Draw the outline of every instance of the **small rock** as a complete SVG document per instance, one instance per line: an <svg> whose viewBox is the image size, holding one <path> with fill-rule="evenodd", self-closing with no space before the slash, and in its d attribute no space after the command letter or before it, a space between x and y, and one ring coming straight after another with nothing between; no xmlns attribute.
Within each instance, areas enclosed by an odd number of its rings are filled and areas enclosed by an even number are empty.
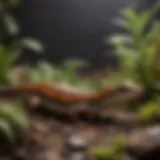
<svg viewBox="0 0 160 160"><path fill-rule="evenodd" d="M84 160L85 158L85 153L75 153L71 154L70 160Z"/></svg>
<svg viewBox="0 0 160 160"><path fill-rule="evenodd" d="M125 160L135 160L135 158L134 158L128 154L126 153L125 152L122 156L122 159Z"/></svg>
<svg viewBox="0 0 160 160"><path fill-rule="evenodd" d="M69 137L67 144L66 144L68 148L69 146L70 150L77 152L82 152L86 149L87 145L85 141L82 139L78 137L71 137L70 139Z"/></svg>
<svg viewBox="0 0 160 160"><path fill-rule="evenodd" d="M140 129L139 129L136 131L135 131L129 135L129 141L128 148L132 150L134 152L140 154L146 154L150 151L156 150L156 149L160 147L160 125L157 125L148 127Z"/></svg>

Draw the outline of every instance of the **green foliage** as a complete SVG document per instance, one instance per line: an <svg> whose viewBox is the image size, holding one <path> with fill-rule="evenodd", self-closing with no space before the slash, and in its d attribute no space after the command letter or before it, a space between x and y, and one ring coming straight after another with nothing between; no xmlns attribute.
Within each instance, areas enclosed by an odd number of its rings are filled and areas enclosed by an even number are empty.
<svg viewBox="0 0 160 160"><path fill-rule="evenodd" d="M117 136L119 137L115 137L114 141L112 145L113 146L100 148L95 148L91 149L91 153L99 159L104 160L120 160L122 159L122 155L123 147L125 146L126 142L125 138L122 136Z"/></svg>
<svg viewBox="0 0 160 160"><path fill-rule="evenodd" d="M5 13L3 16L4 26L8 32L8 34L13 36L17 35L20 31L20 29L15 20L9 13Z"/></svg>
<svg viewBox="0 0 160 160"><path fill-rule="evenodd" d="M113 72L105 77L103 79L101 83L102 83L103 87L112 87L113 86L114 87L120 85L125 82L127 81L131 81L133 80L129 79L127 74L123 72L124 73L120 72L116 71L117 72Z"/></svg>
<svg viewBox="0 0 160 160"><path fill-rule="evenodd" d="M55 69L54 66L53 66L50 64L44 61L40 61L35 68L30 67L29 70L28 74L29 76L29 81L33 83L42 82L53 82L54 77L55 73Z"/></svg>
<svg viewBox="0 0 160 160"><path fill-rule="evenodd" d="M29 129L29 124L30 124L28 115L27 115L25 111L21 105L17 103L2 101L1 99L0 104L0 134L5 136L7 141L11 143L12 145L21 137L27 133L28 133ZM17 137L17 133L18 131L18 135Z"/></svg>
<svg viewBox="0 0 160 160"><path fill-rule="evenodd" d="M72 87L95 90L96 88L96 90L100 88L100 84L95 83L94 80L85 79L81 77L77 74L78 70L82 68L82 67L86 67L89 65L84 60L76 59L72 59L64 61L62 64L61 64L57 66L52 65L47 62L43 61L41 61L38 63L36 68L30 68L29 71L29 81L33 83L42 82L47 82L51 83L55 82L60 84L64 84L68 85Z"/></svg>
<svg viewBox="0 0 160 160"><path fill-rule="evenodd" d="M34 39L30 37L22 38L18 38L20 30L20 28L17 23L15 19L13 17L10 12L10 10L12 7L16 7L20 2L20 0L11 0L3 1L1 0L1 7L0 13L2 21L2 23L0 27L1 28L0 35L1 33L0 46L0 84L9 83L9 77L8 75L9 71L13 66L15 62L20 55L23 51L24 48L27 48L32 50L38 53L43 53L44 49L41 43Z"/></svg>
<svg viewBox="0 0 160 160"><path fill-rule="evenodd" d="M44 49L42 45L39 41L36 40L31 37L26 37L24 38L19 40L19 44L23 47L33 50L35 52L39 53L43 53L44 51Z"/></svg>
<svg viewBox="0 0 160 160"><path fill-rule="evenodd" d="M115 21L117 25L118 25L123 28L126 29L126 34L116 34L109 37L109 41L115 48L119 56L121 65L121 72L122 76L118 75L117 74L117 79L119 79L119 77L123 77L125 79L129 79L148 87L154 87L154 86L159 80L156 72L154 72L155 68L153 68L155 57L157 53L157 47L160 43L159 42L160 24L159 22L155 22L151 25L150 29L146 32L146 28L150 20L158 8L159 10L160 3L157 3L152 9L143 11L139 13L135 11L137 10L132 6L127 8L123 10L122 14L122 18L120 18Z"/></svg>
<svg viewBox="0 0 160 160"><path fill-rule="evenodd" d="M160 102L159 98L157 99L156 99L153 101L151 101L140 106L138 112L138 120L141 122L149 122L155 119L155 118L159 118L160 116Z"/></svg>
<svg viewBox="0 0 160 160"><path fill-rule="evenodd" d="M70 59L63 61L61 65L58 68L57 66L56 72L54 78L55 81L68 82L76 85L77 84L81 81L77 75L78 70L84 67L87 67L88 65L88 64L85 60L75 59Z"/></svg>
<svg viewBox="0 0 160 160"><path fill-rule="evenodd" d="M96 157L97 157L102 160L121 160L121 155L120 155L116 152L117 151L112 148L108 147L105 148L100 148L98 149L97 147L96 151L93 151L96 153L94 153Z"/></svg>
<svg viewBox="0 0 160 160"><path fill-rule="evenodd" d="M14 62L17 52L14 54L11 53L14 51L9 48L5 47L2 45L0 45L0 83L4 83L8 82L8 74Z"/></svg>
<svg viewBox="0 0 160 160"><path fill-rule="evenodd" d="M8 140L10 144L12 144L16 141L13 140L15 140L15 136L14 135L12 126L9 122L2 118L0 118L0 131L1 137L3 135L7 140L7 142Z"/></svg>

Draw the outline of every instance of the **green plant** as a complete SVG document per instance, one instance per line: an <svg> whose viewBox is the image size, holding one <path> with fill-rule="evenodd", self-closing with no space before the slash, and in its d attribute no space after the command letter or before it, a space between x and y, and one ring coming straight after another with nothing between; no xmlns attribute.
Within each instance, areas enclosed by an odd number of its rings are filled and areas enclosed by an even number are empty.
<svg viewBox="0 0 160 160"><path fill-rule="evenodd" d="M87 66L87 62L84 61L79 59L70 59L65 61L61 64L57 66L52 65L47 62L44 61L40 61L35 68L30 67L28 70L29 80L32 83L42 82L53 83L57 83L67 85L73 87L86 89L90 89L97 90L99 87L100 89L100 84L95 83L93 79L92 81L86 78L83 78L77 74L78 70L79 69L80 69Z"/></svg>
<svg viewBox="0 0 160 160"><path fill-rule="evenodd" d="M88 64L85 60L75 59L66 59L68 60L64 60L58 68L57 66L56 72L54 77L55 81L59 81L72 83L74 85L79 84L79 82L83 81L78 78L80 77L77 77L77 74L78 70L84 67L87 67L88 65Z"/></svg>
<svg viewBox="0 0 160 160"><path fill-rule="evenodd" d="M30 68L30 72L29 77L30 75L30 80L33 82L53 82L51 81L62 82L72 83L74 84L79 82L80 80L77 76L76 72L77 72L78 69L85 66L87 64L83 61L74 59L75 60L68 60L64 61L61 65L57 66L52 65L47 62L43 61L41 61L38 63L36 68Z"/></svg>
<svg viewBox="0 0 160 160"><path fill-rule="evenodd" d="M155 119L160 117L160 100L158 96L157 98L153 99L153 100L141 105L141 103L139 108L138 111L138 115L137 117L140 122L149 122Z"/></svg>
<svg viewBox="0 0 160 160"><path fill-rule="evenodd" d="M126 142L125 137L121 136L116 136L114 139L113 144L109 147L92 148L91 150L91 154L92 154L96 157L101 160L121 160L122 158L123 147L125 146Z"/></svg>
<svg viewBox="0 0 160 160"><path fill-rule="evenodd" d="M55 67L47 62L45 61L39 61L37 65L35 66L37 67L32 68L34 67L28 67L27 71L26 71L29 77L29 81L32 83L42 82L46 83L44 82L51 82L52 84L54 77L54 75L56 71L55 72Z"/></svg>
<svg viewBox="0 0 160 160"><path fill-rule="evenodd" d="M159 71L157 74L157 66L154 65L156 56L159 55L158 48L160 43L159 42L160 24L158 21L154 21L150 28L146 32L146 28L152 17L160 7L160 3L158 2L152 9L143 11L138 13L134 7L134 6L129 7L124 9L122 13L122 18L120 18L115 21L117 25L118 25L126 30L126 34L116 34L109 37L109 42L115 47L116 51L118 54L120 59L121 67L120 73L115 73L113 77L117 77L117 82L119 78L122 82L122 78L125 80L130 80L140 84L146 88L147 89L154 89L158 87L159 81Z"/></svg>
<svg viewBox="0 0 160 160"><path fill-rule="evenodd" d="M33 50L39 53L44 51L42 50L44 50L42 46L39 42L34 39L30 37L23 38L19 37L20 28L19 27L17 23L13 17L10 12L11 12L12 7L16 7L20 2L22 0L8 0L4 1L2 0L0 1L1 5L0 14L1 18L0 33L1 37L0 35L0 84L9 83L9 81L8 74L17 59L23 51L24 48L28 48Z"/></svg>
<svg viewBox="0 0 160 160"><path fill-rule="evenodd" d="M12 146L23 137L27 133L29 133L29 127L30 123L29 118L26 112L23 107L22 107L20 103L10 102L6 102L8 101L1 100L0 103L0 133L1 137L3 135L5 138L11 145ZM18 136L17 134L18 132Z"/></svg>

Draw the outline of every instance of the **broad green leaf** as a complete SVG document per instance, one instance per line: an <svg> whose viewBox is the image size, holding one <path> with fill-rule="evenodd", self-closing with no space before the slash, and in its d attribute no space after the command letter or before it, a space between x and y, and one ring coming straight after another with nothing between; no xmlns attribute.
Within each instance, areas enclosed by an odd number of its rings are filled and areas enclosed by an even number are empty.
<svg viewBox="0 0 160 160"><path fill-rule="evenodd" d="M43 80L43 78L40 74L39 70L33 69L31 71L30 69L29 75L30 79L29 77L30 81L31 82L42 82Z"/></svg>
<svg viewBox="0 0 160 160"><path fill-rule="evenodd" d="M138 34L142 36L142 34L143 34L145 29L152 17L153 15L154 17L154 15L159 8L160 7L157 3L157 5L152 8L153 9L142 11L139 15L137 20L136 29L140 32Z"/></svg>
<svg viewBox="0 0 160 160"><path fill-rule="evenodd" d="M4 134L9 142L12 143L14 142L14 136L15 138L13 128L11 124L10 125L10 121L9 123L6 119L2 118L0 118L0 132Z"/></svg>
<svg viewBox="0 0 160 160"><path fill-rule="evenodd" d="M23 38L25 39L21 39L20 41L23 47L27 48L39 53L43 53L44 52L44 48L42 44L38 41L32 38Z"/></svg>
<svg viewBox="0 0 160 160"><path fill-rule="evenodd" d="M4 118L12 124L16 126L22 130L23 131L28 130L29 124L29 120L27 115L23 109L21 109L23 108L17 105L19 104L9 103L8 101L8 103L4 101L1 101L0 104L0 117L3 117ZM15 106L16 105L18 106Z"/></svg>
<svg viewBox="0 0 160 160"><path fill-rule="evenodd" d="M112 36L108 38L108 41L112 44L118 45L119 44L123 44L121 43L125 44L123 43L127 44L131 44L133 42L133 38L130 36L126 34L113 34Z"/></svg>
<svg viewBox="0 0 160 160"><path fill-rule="evenodd" d="M136 35L137 32L135 24L137 23L138 17L134 7L132 5L131 7L125 8L123 11L122 15L124 16L124 20L125 20L128 27L127 28L127 29L129 32L130 33L133 35Z"/></svg>
<svg viewBox="0 0 160 160"><path fill-rule="evenodd" d="M3 20L4 18L4 24L6 28L8 33L13 36L17 35L19 33L20 29L15 20L10 14L6 14L2 16L4 16Z"/></svg>
<svg viewBox="0 0 160 160"><path fill-rule="evenodd" d="M134 22L134 21L137 17L137 13L135 9L135 7L133 4L132 6L124 8L125 9L120 10L120 14L127 20L129 21L127 22Z"/></svg>
<svg viewBox="0 0 160 160"><path fill-rule="evenodd" d="M53 66L48 63L44 61L40 61L38 64L38 68L36 68L40 71L39 72L41 75L42 76L44 77L44 80L51 81L53 80L53 77L56 71L54 70Z"/></svg>

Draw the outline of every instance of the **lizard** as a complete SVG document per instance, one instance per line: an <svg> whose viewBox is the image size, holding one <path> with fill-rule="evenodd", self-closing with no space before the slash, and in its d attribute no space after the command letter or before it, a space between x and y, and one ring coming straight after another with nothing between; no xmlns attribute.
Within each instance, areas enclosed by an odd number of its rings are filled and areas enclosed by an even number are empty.
<svg viewBox="0 0 160 160"><path fill-rule="evenodd" d="M137 99L142 94L143 90L140 86L124 84L117 87L109 88L105 88L101 91L96 93L95 92L87 93L84 92L80 93L76 93L69 90L66 90L55 85L53 85L45 83L35 83L37 84L29 83L25 83L27 84L23 84L15 86L8 86L0 87L0 97L29 97L26 99L30 100L35 98L33 97L38 97L38 99L35 104L35 106L42 106L46 108L49 112L54 112L68 114L73 117L77 116L80 113L94 114L103 113L103 110L104 112L106 108L111 108L115 105L119 105L124 103L133 101Z"/></svg>

